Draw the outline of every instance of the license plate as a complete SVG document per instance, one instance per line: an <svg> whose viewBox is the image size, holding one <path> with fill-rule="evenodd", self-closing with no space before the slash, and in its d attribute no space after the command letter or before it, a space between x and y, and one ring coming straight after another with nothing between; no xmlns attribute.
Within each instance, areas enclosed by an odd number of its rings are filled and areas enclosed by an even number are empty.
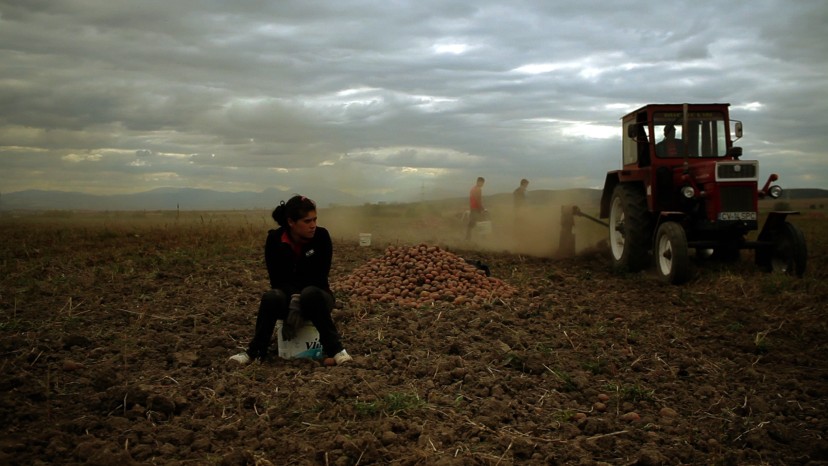
<svg viewBox="0 0 828 466"><path fill-rule="evenodd" d="M718 216L719 220L757 220L757 212L722 212Z"/></svg>

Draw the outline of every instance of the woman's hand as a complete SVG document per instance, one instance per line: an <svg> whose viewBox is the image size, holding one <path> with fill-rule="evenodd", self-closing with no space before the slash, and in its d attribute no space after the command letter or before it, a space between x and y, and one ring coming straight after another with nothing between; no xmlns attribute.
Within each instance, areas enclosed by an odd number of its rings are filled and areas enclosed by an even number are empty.
<svg viewBox="0 0 828 466"><path fill-rule="evenodd" d="M282 329L282 337L284 341L289 341L296 337L298 329L303 323L303 319L301 315L300 304L300 294L292 294L290 303L288 315L284 322Z"/></svg>

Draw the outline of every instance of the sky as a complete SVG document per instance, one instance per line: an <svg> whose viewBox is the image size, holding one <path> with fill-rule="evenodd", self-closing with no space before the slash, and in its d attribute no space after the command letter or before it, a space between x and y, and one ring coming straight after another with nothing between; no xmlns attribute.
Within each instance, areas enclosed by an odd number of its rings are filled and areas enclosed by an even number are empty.
<svg viewBox="0 0 828 466"><path fill-rule="evenodd" d="M823 0L671 1L432 0L268 1L180 0L0 0L0 193L33 189L73 191L95 194L129 194L164 187L206 188L222 191L262 191L268 188L309 192L316 186L337 189L369 201L404 201L435 193L465 195L478 176L486 177L485 193L511 192L526 177L532 189L601 188L606 172L621 168L621 116L647 103L730 102L731 117L744 122L743 160L759 160L761 179L778 172L782 188L828 188L828 2Z"/></svg>

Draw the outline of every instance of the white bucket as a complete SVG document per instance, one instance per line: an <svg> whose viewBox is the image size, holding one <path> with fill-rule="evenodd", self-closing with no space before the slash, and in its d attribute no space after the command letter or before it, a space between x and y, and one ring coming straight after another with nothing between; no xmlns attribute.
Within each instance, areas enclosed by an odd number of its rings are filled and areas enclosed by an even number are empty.
<svg viewBox="0 0 828 466"><path fill-rule="evenodd" d="M372 234L368 233L360 233L359 236L359 245L363 247L366 247L371 245Z"/></svg>
<svg viewBox="0 0 828 466"><path fill-rule="evenodd" d="M282 334L283 320L277 320L276 324L276 328L278 351L278 357L285 359L301 358L312 359L321 359L324 357L322 345L319 340L319 335L317 330L311 322L306 321L304 325L298 328L296 336L289 341L283 341Z"/></svg>
<svg viewBox="0 0 828 466"><path fill-rule="evenodd" d="M492 232L492 222L487 220L488 221L481 221L477 222L474 229L476 233L483 236L489 236Z"/></svg>

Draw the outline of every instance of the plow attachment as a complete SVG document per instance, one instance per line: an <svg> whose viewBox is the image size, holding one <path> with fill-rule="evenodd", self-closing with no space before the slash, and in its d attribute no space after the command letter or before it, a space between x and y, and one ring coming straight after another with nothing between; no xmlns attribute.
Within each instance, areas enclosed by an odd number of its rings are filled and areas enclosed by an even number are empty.
<svg viewBox="0 0 828 466"><path fill-rule="evenodd" d="M561 207L561 229L559 243L558 256L566 257L575 255L575 235L573 231L575 217L582 217L602 225L608 228L609 224L595 217L589 215L582 212L579 207L571 205L565 205Z"/></svg>

